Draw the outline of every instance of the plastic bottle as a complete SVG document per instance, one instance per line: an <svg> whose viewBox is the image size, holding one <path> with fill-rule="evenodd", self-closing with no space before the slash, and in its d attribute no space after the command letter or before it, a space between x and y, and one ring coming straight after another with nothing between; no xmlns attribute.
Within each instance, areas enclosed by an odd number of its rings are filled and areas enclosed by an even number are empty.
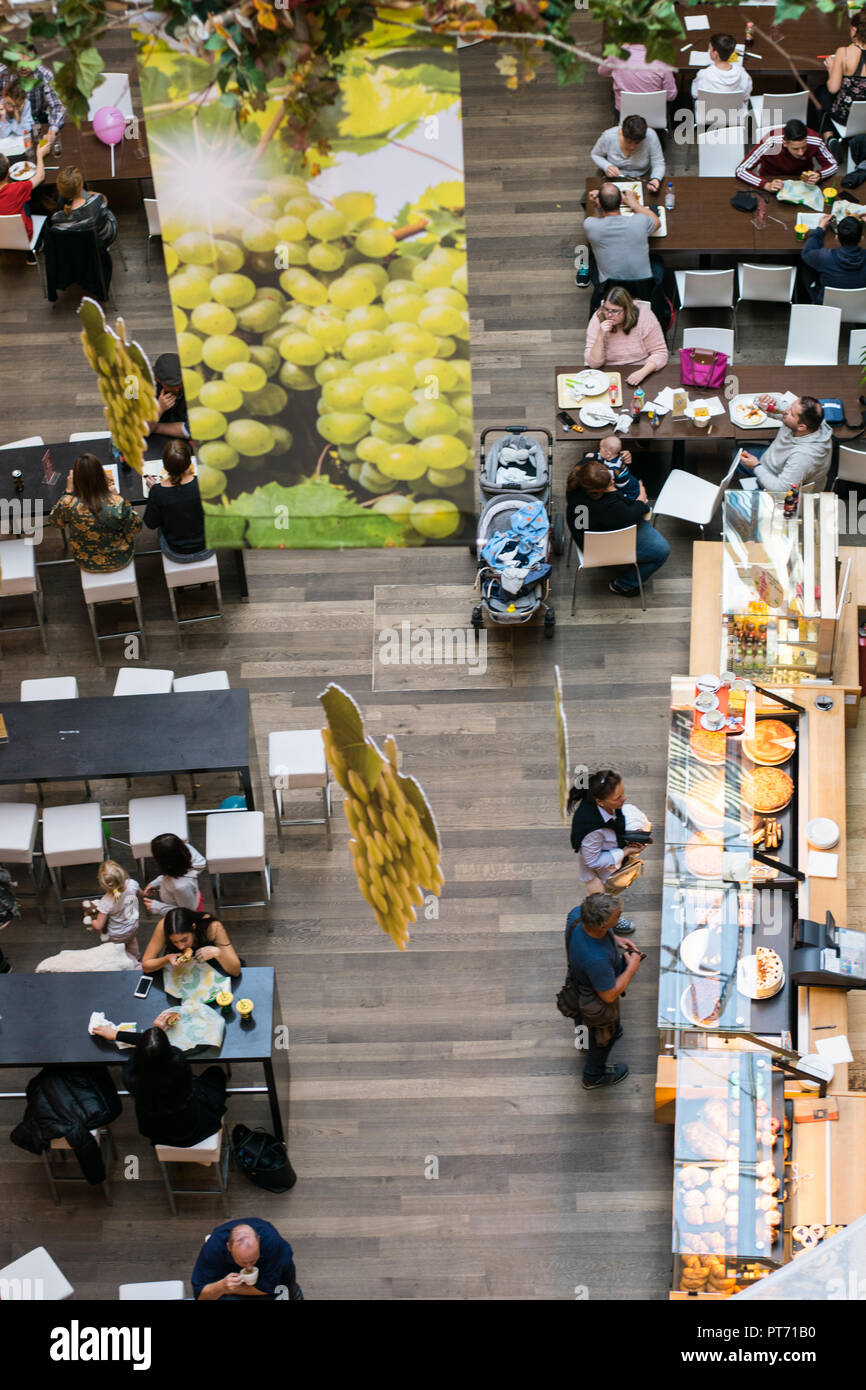
<svg viewBox="0 0 866 1390"><path fill-rule="evenodd" d="M673 181L668 181L664 202L665 211L673 211L675 207L675 194Z"/></svg>

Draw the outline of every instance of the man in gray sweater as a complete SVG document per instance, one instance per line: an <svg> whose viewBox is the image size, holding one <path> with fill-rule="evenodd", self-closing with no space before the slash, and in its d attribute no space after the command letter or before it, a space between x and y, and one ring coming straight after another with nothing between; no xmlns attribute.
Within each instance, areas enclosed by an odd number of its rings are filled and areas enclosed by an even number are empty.
<svg viewBox="0 0 866 1390"><path fill-rule="evenodd" d="M753 452L740 450L739 475L754 477L761 488L774 493L786 493L794 485L804 492L822 491L826 483L832 458L833 431L825 420L822 406L818 400L810 396L803 396L791 403L782 416L782 423L774 440L768 445L756 445ZM778 413L778 407L773 396L759 396L757 404L769 413Z"/></svg>
<svg viewBox="0 0 866 1390"><path fill-rule="evenodd" d="M652 288L652 271L648 246L649 239L660 225L658 216L638 202L635 194L628 189L623 195L615 183L603 183L599 189L590 191L588 198L600 215L585 218L584 233L595 257L598 283L612 281L630 287L637 282L649 282L640 291L646 298ZM622 216L623 204L633 216Z"/></svg>
<svg viewBox="0 0 866 1390"><path fill-rule="evenodd" d="M657 133L648 127L645 119L637 114L625 117L620 127L614 126L602 132L591 151L591 158L606 178L647 179L647 192L657 193L665 173L665 160Z"/></svg>

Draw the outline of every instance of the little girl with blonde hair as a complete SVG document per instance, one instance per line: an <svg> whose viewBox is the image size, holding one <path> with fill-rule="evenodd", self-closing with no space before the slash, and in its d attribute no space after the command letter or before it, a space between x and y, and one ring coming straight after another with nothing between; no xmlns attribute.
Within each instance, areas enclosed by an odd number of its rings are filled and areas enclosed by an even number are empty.
<svg viewBox="0 0 866 1390"><path fill-rule="evenodd" d="M139 922L139 900L140 886L137 881L127 875L122 866L111 860L107 860L101 864L98 873L98 883L104 894L97 902L84 902L85 911L89 909L96 914L91 921L84 922L88 930L104 933L106 941L123 943L129 955L137 961L140 957L137 933Z"/></svg>

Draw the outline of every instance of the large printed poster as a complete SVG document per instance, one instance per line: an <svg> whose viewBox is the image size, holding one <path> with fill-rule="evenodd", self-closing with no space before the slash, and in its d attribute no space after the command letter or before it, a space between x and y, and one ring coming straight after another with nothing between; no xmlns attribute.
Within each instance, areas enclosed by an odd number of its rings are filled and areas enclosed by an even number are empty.
<svg viewBox="0 0 866 1390"><path fill-rule="evenodd" d="M453 40L426 40L379 19L344 60L329 120L327 153L296 153L273 134L292 73L269 83L267 106L240 125L220 96L212 65L169 41L137 32L140 78L191 432L197 448L210 547L312 548L405 546L466 541L474 529L473 445L459 71Z"/></svg>

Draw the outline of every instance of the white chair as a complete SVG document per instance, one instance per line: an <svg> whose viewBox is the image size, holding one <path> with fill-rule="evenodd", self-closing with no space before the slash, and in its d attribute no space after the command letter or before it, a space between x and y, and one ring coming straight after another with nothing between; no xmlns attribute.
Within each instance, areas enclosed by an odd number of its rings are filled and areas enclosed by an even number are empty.
<svg viewBox="0 0 866 1390"><path fill-rule="evenodd" d="M785 360L783 365L837 365L842 310L837 307L822 305L795 305L791 306L791 312Z"/></svg>
<svg viewBox="0 0 866 1390"><path fill-rule="evenodd" d="M74 432L69 435L69 442L85 442L109 439L112 437L110 431L102 431L98 432Z"/></svg>
<svg viewBox="0 0 866 1390"><path fill-rule="evenodd" d="M63 677L22 680L20 684L20 701L25 702L41 700L68 699L78 698L78 686L76 677L69 676Z"/></svg>
<svg viewBox="0 0 866 1390"><path fill-rule="evenodd" d="M329 849L332 849L330 788L328 767L321 730L312 730L271 732L268 737L269 776L272 788L279 847L283 848L282 826L325 824ZM297 820L284 819L282 800L285 790L321 789L324 818Z"/></svg>
<svg viewBox="0 0 866 1390"><path fill-rule="evenodd" d="M230 1150L228 1142L224 1140L224 1132L222 1128L195 1146L184 1148L155 1144L154 1151L163 1176L172 1215L178 1215L174 1195L220 1195L224 1213L228 1216L227 1191L227 1176ZM173 1188L170 1181L168 1163L192 1163L215 1168L218 1187L200 1189L187 1187Z"/></svg>
<svg viewBox="0 0 866 1390"><path fill-rule="evenodd" d="M63 868L70 866L102 863L105 857L101 805L97 802L92 802L45 808L43 812L42 835L44 860L58 904L64 927L66 923L64 903L68 901L80 901L81 897L63 898Z"/></svg>
<svg viewBox="0 0 866 1390"><path fill-rule="evenodd" d="M28 803L0 802L0 864L26 866L29 871L33 886L33 893L41 918L45 920L40 881L37 877L34 861L36 840L38 831L38 807ZM20 885L17 891L21 893Z"/></svg>
<svg viewBox="0 0 866 1390"><path fill-rule="evenodd" d="M3 598L17 596L29 596L33 599L36 623L0 628L0 634L39 630L43 649L47 655L48 649L44 623L44 601L37 567L35 546L27 540L17 539L0 543L0 594Z"/></svg>
<svg viewBox="0 0 866 1390"><path fill-rule="evenodd" d="M795 92L779 93L751 94L750 104L755 120L757 138L759 141L768 130L783 126L791 119L797 119L808 125L809 93L803 89Z"/></svg>
<svg viewBox="0 0 866 1390"><path fill-rule="evenodd" d="M50 1139L48 1148L41 1152L52 1195L55 1205L60 1206L59 1183L88 1181L80 1171L72 1173L59 1173L55 1163L55 1155L60 1155L62 1164L72 1152L71 1146L65 1138ZM100 1183L107 1205L114 1205L108 1177L113 1149L110 1133L107 1128L98 1128L90 1131L99 1148L106 1174L106 1178Z"/></svg>
<svg viewBox="0 0 866 1390"><path fill-rule="evenodd" d="M735 339L737 330L737 314L741 303L745 301L769 302L791 304L793 297L796 274L796 266L757 265L748 263L739 263L737 267L738 279L738 295L733 312Z"/></svg>
<svg viewBox="0 0 866 1390"><path fill-rule="evenodd" d="M173 670L149 668L121 667L118 672L113 692L113 696L130 696L137 695L171 693L174 676Z"/></svg>
<svg viewBox="0 0 866 1390"><path fill-rule="evenodd" d="M637 525L608 532L583 532L584 544L582 548L575 544L577 559L573 587L571 611L573 617L575 609L578 577L583 569L634 564L641 597L642 610L646 611L645 591L636 558L636 547Z"/></svg>
<svg viewBox="0 0 866 1390"><path fill-rule="evenodd" d="M211 813L206 818L206 842L205 855L214 883L214 893L218 911L223 906L234 908L266 906L271 897L270 871L266 855L264 812L242 810ZM221 889L221 876L230 873L259 873L266 896L262 901L223 903Z"/></svg>
<svg viewBox="0 0 866 1390"><path fill-rule="evenodd" d="M157 199L143 198L143 203L146 215L148 231L146 245L146 278L149 283L151 278L149 264L151 238L162 236Z"/></svg>
<svg viewBox="0 0 866 1390"><path fill-rule="evenodd" d="M720 484L715 485L689 472L673 468L668 476L659 495L653 505L653 518L667 516L698 525L703 536L704 529L711 521L737 468L737 454L734 460Z"/></svg>
<svg viewBox="0 0 866 1390"><path fill-rule="evenodd" d="M666 130L668 121L666 92L662 91L639 93L622 92L620 98L620 122L631 114L643 116L649 127L658 130Z"/></svg>
<svg viewBox="0 0 866 1390"><path fill-rule="evenodd" d="M216 555L200 561L187 563L174 562L162 553L162 563L179 647L182 651L182 626L219 619L223 628L224 640L226 640L224 615L218 563ZM180 619L178 612L175 591L185 587L200 586L205 584L214 584L218 612Z"/></svg>
<svg viewBox="0 0 866 1390"><path fill-rule="evenodd" d="M842 317L840 322L847 323L866 324L866 288L855 288L849 289L826 287L823 296L823 307L835 307L841 310Z"/></svg>
<svg viewBox="0 0 866 1390"><path fill-rule="evenodd" d="M13 250L27 253L34 252L39 241L47 220L45 215L32 215L33 232L29 237L20 213L0 216L0 250Z"/></svg>
<svg viewBox="0 0 866 1390"><path fill-rule="evenodd" d="M866 101L853 101L849 109L846 125L842 125L831 118L831 122L841 139L849 139L854 136L866 133Z"/></svg>
<svg viewBox="0 0 866 1390"><path fill-rule="evenodd" d="M173 688L175 692L210 690L219 689L230 689L229 675L224 671L212 671L185 677L175 678Z"/></svg>
<svg viewBox="0 0 866 1390"><path fill-rule="evenodd" d="M681 309L704 308L729 308L733 311L734 273L733 268L728 270L678 270L674 272L679 301Z"/></svg>
<svg viewBox="0 0 866 1390"><path fill-rule="evenodd" d="M726 129L699 131L697 135L698 161L699 177L734 177L737 168L745 156L745 141L739 130L733 127Z"/></svg>
<svg viewBox="0 0 866 1390"><path fill-rule="evenodd" d="M849 482L860 485L866 486L866 451L853 448L840 444L838 450L838 468L836 482ZM2 859L2 852L0 852L0 859Z"/></svg>
<svg viewBox="0 0 866 1390"><path fill-rule="evenodd" d="M99 109L109 106L115 107L128 119L132 119L134 114L131 99L129 74L105 71L100 82L93 90L88 100L88 120L92 122L95 114Z"/></svg>
<svg viewBox="0 0 866 1390"><path fill-rule="evenodd" d="M123 1284L118 1286L118 1301L182 1301L185 1297L185 1289L183 1280L167 1280L138 1283Z"/></svg>
<svg viewBox="0 0 866 1390"><path fill-rule="evenodd" d="M4 1301L62 1301L70 1298L74 1290L55 1262L44 1247L37 1247L0 1270L0 1284Z"/></svg>
<svg viewBox="0 0 866 1390"><path fill-rule="evenodd" d="M848 365L861 365L864 361L864 355L866 355L866 329L852 329L849 338Z"/></svg>
<svg viewBox="0 0 866 1390"><path fill-rule="evenodd" d="M140 599L134 561L123 569L107 573L90 573L80 570L82 589L87 609L99 664L103 665L100 642L133 636L140 636L142 652L146 659L147 650ZM94 612L98 604L131 600L134 606L138 626L126 632L99 635Z"/></svg>
<svg viewBox="0 0 866 1390"><path fill-rule="evenodd" d="M0 450L18 449L35 446L40 446L44 445L44 439L40 436L32 436L5 444L0 446Z"/></svg>
<svg viewBox="0 0 866 1390"><path fill-rule="evenodd" d="M682 348L691 348L707 351L711 350L725 353L731 363L734 355L734 333L732 329L712 328L689 328L683 330Z"/></svg>
<svg viewBox="0 0 866 1390"><path fill-rule="evenodd" d="M142 886L146 881L146 861L151 852L151 843L159 834L174 834L184 841L189 839L186 797L181 794L130 799L128 806L130 851L138 863Z"/></svg>

